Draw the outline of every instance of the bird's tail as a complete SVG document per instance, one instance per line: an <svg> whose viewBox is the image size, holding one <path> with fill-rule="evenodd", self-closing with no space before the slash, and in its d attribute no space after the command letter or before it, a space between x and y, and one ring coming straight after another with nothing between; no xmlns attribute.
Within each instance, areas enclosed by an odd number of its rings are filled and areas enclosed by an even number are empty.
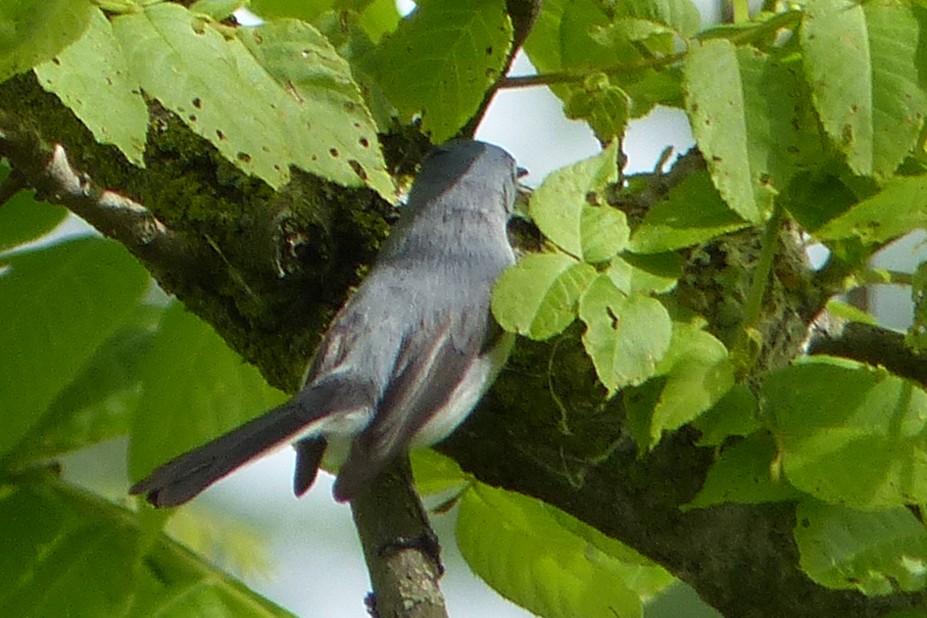
<svg viewBox="0 0 927 618"><path fill-rule="evenodd" d="M157 507L177 506L190 500L215 482L254 459L306 434L316 422L327 416L364 408L370 405L370 391L341 377L320 381L304 390L292 400L197 448L179 456L154 470L151 474L131 487L129 493L134 495L145 494L148 502ZM305 491L312 482L326 443L320 436L304 439L300 449L296 485L297 493Z"/></svg>
<svg viewBox="0 0 927 618"><path fill-rule="evenodd" d="M157 507L177 506L190 500L215 482L252 460L292 440L306 424L296 412L291 402L272 410L212 441L179 456L154 470L151 474L131 487L129 493L134 495L145 494L148 502Z"/></svg>

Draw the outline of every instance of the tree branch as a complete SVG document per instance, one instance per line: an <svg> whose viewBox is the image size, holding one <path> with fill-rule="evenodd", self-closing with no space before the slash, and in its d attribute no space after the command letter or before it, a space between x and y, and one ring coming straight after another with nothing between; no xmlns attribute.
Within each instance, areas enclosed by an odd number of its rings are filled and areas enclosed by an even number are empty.
<svg viewBox="0 0 927 618"><path fill-rule="evenodd" d="M439 559L437 540L413 485L407 458L402 458L382 474L375 485L352 501L351 505L355 523L360 535L374 592L368 600L371 615L377 618L447 618L447 610L438 582L444 571Z"/></svg>
<svg viewBox="0 0 927 618"><path fill-rule="evenodd" d="M190 268L202 264L203 256L197 245L184 235L170 230L147 209L133 200L97 186L89 176L80 174L73 169L62 145L47 146L34 132L17 127L8 114L0 113L0 154L8 159L15 169L21 185L28 177L28 183L44 199L66 207L106 235L117 240L138 256L159 279L167 277L166 270Z"/></svg>

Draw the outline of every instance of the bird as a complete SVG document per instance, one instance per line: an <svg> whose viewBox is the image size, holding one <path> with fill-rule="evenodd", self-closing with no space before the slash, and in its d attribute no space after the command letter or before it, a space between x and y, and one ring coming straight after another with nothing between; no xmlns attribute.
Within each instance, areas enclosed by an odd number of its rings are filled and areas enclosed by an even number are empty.
<svg viewBox="0 0 927 618"><path fill-rule="evenodd" d="M449 435L471 412L505 363L515 338L495 324L490 311L492 287L502 271L516 262L507 236L507 222L514 209L520 173L512 156L500 147L475 140L455 140L436 147L425 157L397 221L364 280L331 321L306 371L300 391L292 399L229 432L162 465L130 487L130 494L143 496L155 507L173 507L187 502L220 479L253 460L292 442L297 454L293 491L299 498L314 484L321 461L343 460L332 491L337 502L349 501L369 487L383 469L413 446L434 444Z"/></svg>

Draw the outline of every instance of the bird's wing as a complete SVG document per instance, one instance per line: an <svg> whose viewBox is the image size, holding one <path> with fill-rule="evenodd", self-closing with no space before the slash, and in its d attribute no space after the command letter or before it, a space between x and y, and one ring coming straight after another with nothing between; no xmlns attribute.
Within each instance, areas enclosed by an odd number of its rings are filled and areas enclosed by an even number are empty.
<svg viewBox="0 0 927 618"><path fill-rule="evenodd" d="M418 430L431 418L449 403L449 398L480 352L485 328L474 328L448 317L433 326L417 328L408 333L404 339L393 371L392 378L379 403L371 423L354 439L349 456L339 472L334 491L336 499L342 501L351 499L377 475L394 456L408 445ZM488 321L488 315L482 319Z"/></svg>

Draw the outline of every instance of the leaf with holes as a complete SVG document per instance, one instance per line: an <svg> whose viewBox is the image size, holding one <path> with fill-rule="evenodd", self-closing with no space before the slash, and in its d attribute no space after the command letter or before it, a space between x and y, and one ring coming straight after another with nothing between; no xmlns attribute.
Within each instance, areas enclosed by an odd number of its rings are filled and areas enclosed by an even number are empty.
<svg viewBox="0 0 927 618"><path fill-rule="evenodd" d="M926 22L921 11L907 3L875 2L857 2L853 0L819 0L808 5L800 36L805 74L812 91L814 107L829 138L846 156L847 163L854 172L881 180L891 176L917 142L927 114L927 94L922 68L927 65L927 50L921 41Z"/></svg>
<svg viewBox="0 0 927 618"><path fill-rule="evenodd" d="M618 180L617 156L618 144L616 140L599 154L551 173L532 195L529 210L531 217L545 237L570 254L590 263L606 261L616 255L628 242L629 230L624 213L604 203L603 192L608 184Z"/></svg>
<svg viewBox="0 0 927 618"><path fill-rule="evenodd" d="M812 141L801 133L795 94L801 87L796 68L781 63L757 50L745 47L738 48L725 39L715 39L693 46L687 55L684 67L687 90L686 108L698 146L704 155L714 184L730 208L745 220L755 223L764 220L771 210L773 198L787 186L798 165L803 140ZM769 109L780 110L771 116Z"/></svg>
<svg viewBox="0 0 927 618"><path fill-rule="evenodd" d="M115 145L133 164L144 167L143 157L148 129L148 109L139 89L137 81L129 71L121 49L113 34L111 24L101 11L95 8L84 36L61 52L51 61L38 66L35 71L42 87L58 96L90 130L98 142Z"/></svg>
<svg viewBox="0 0 927 618"><path fill-rule="evenodd" d="M627 296L618 289L607 274L597 276L580 298L579 317L587 326L582 338L585 349L593 361L599 379L611 392L625 386L639 384L656 373L657 364L667 351L671 340L672 324L668 312L660 302L648 296Z"/></svg>
<svg viewBox="0 0 927 618"><path fill-rule="evenodd" d="M88 0L4 0L0 5L0 83L14 75L25 71L52 58L69 44L81 37L90 19L93 8Z"/></svg>
<svg viewBox="0 0 927 618"><path fill-rule="evenodd" d="M432 141L438 143L452 137L476 112L489 88L493 85L503 69L512 43L512 26L504 0L458 0L454 2L421 3L411 16L402 21L396 31L384 38L371 61L375 66L380 86L406 122L421 114L423 130L431 133Z"/></svg>
<svg viewBox="0 0 927 618"><path fill-rule="evenodd" d="M386 199L393 200L394 188L380 151L376 127L358 86L353 79L349 65L313 26L293 19L272 21L258 27L238 29L239 37L255 58L280 85L292 94L299 113L286 116L287 132L293 135L311 135L293 151L296 166L349 186L361 181L378 191Z"/></svg>

